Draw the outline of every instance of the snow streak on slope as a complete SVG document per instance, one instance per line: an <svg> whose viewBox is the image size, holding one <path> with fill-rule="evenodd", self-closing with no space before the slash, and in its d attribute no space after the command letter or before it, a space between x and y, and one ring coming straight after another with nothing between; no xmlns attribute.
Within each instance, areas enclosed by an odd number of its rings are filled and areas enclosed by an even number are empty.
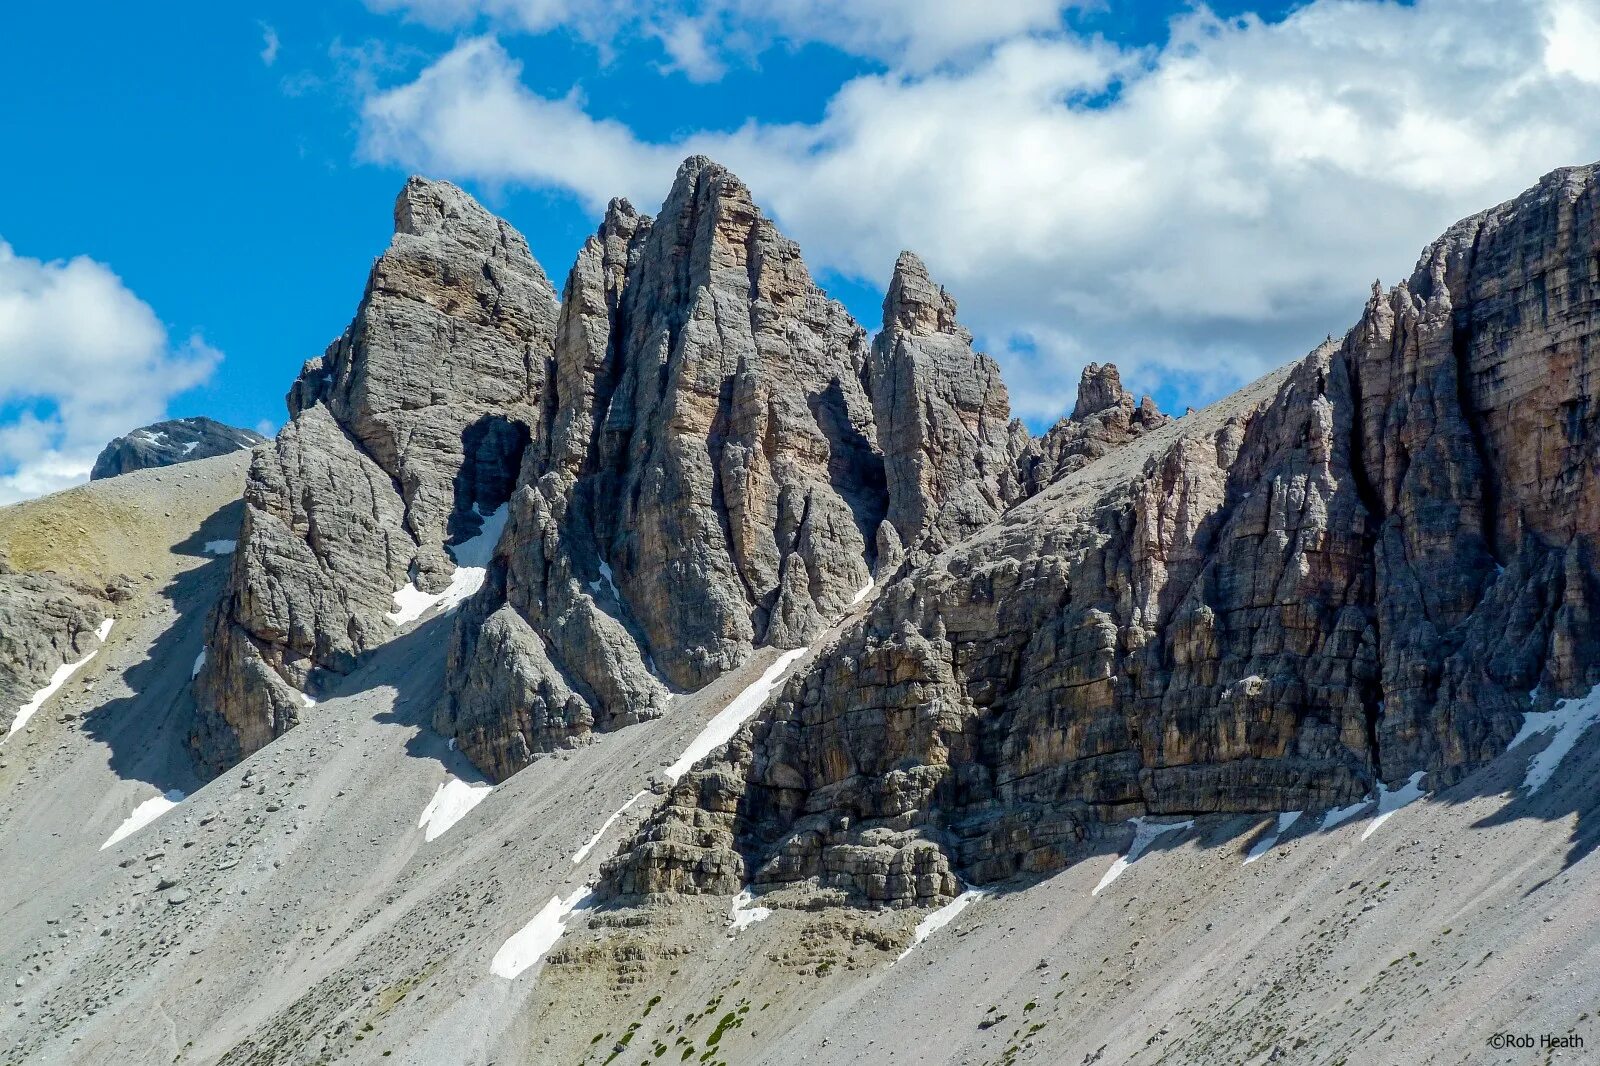
<svg viewBox="0 0 1600 1066"><path fill-rule="evenodd" d="M20 707L9 728L5 738L0 738L0 745L20 731L37 712L71 677L74 673L96 657L98 648L77 662L64 664L56 669L47 684L35 693L29 701ZM103 643L111 630L114 619L107 618L95 630L98 639Z"/></svg>
<svg viewBox="0 0 1600 1066"><path fill-rule="evenodd" d="M419 818L418 828L425 828L425 842L430 842L442 835L461 820L493 791L493 786L485 782L471 783L452 776L448 781L440 785Z"/></svg>
<svg viewBox="0 0 1600 1066"><path fill-rule="evenodd" d="M907 957L913 950L936 931L952 922L967 907L987 897L990 892L980 889L970 888L964 891L949 903L925 916L915 929L912 941L894 961L900 961Z"/></svg>
<svg viewBox="0 0 1600 1066"><path fill-rule="evenodd" d="M392 625L399 626L413 622L435 607L442 611L453 610L480 589L487 575L487 568L508 516L508 505L503 505L492 513L482 516L482 527L477 535L449 549L458 564L445 590L439 593L427 593L412 582L393 593L395 610L385 615Z"/></svg>
<svg viewBox="0 0 1600 1066"><path fill-rule="evenodd" d="M582 847L572 856L573 865L580 865L584 860L599 843L604 835L621 816L641 799L650 794L648 790L641 790L635 794L604 821L600 827Z"/></svg>
<svg viewBox="0 0 1600 1066"><path fill-rule="evenodd" d="M730 926L729 933L730 937L750 926L771 916L772 912L770 908L763 906L752 906L755 897L747 887L735 896L728 915Z"/></svg>
<svg viewBox="0 0 1600 1066"><path fill-rule="evenodd" d="M1120 877L1122 873L1138 859L1159 836L1175 830L1186 830L1194 826L1193 819L1181 822L1157 824L1147 822L1142 816L1130 820L1135 827L1135 835L1127 855L1118 858L1102 878L1091 894L1096 896Z"/></svg>
<svg viewBox="0 0 1600 1066"><path fill-rule="evenodd" d="M173 789L163 794L148 799L139 804L133 811L101 846L99 850L105 850L153 822L166 812L174 808L187 797L181 790Z"/></svg>
<svg viewBox="0 0 1600 1066"><path fill-rule="evenodd" d="M602 586L609 590L611 597L617 602L622 602L622 597L615 583L613 571L607 562L603 560L599 562L600 579L589 582L589 588L592 595L599 595Z"/></svg>
<svg viewBox="0 0 1600 1066"><path fill-rule="evenodd" d="M1289 829L1301 816L1301 811L1278 814L1276 828L1265 836L1252 847L1244 860L1243 864L1247 865L1254 862L1269 851L1277 842L1281 835Z"/></svg>
<svg viewBox="0 0 1600 1066"><path fill-rule="evenodd" d="M1584 697L1560 700L1550 712L1527 712L1519 732L1507 748L1514 748L1535 736L1553 732L1546 747L1529 760L1522 787L1530 793L1536 793L1548 782L1561 763L1573 749L1583 733L1600 721L1600 685Z"/></svg>
<svg viewBox="0 0 1600 1066"><path fill-rule="evenodd" d="M1320 829L1327 830L1336 827L1356 817L1372 803L1370 796L1348 806L1331 809L1324 814Z"/></svg>
<svg viewBox="0 0 1600 1066"><path fill-rule="evenodd" d="M1380 783L1378 787L1379 791L1379 807L1378 814L1362 834L1363 841L1368 838L1397 811L1425 794L1419 785L1426 772L1418 771L1411 774L1406 784L1394 791L1390 791Z"/></svg>
<svg viewBox="0 0 1600 1066"><path fill-rule="evenodd" d="M503 944L491 962L491 974L508 979L514 979L531 967L540 962L560 938L572 913L587 907L592 898L593 886L586 885L577 889L565 901L558 896L551 899L532 920Z"/></svg>
<svg viewBox="0 0 1600 1066"><path fill-rule="evenodd" d="M765 671L758 680L744 690L709 722L678 759L664 772L669 781L675 782L699 761L728 742L737 732L740 726L759 709L788 668L811 649L807 647L787 651Z"/></svg>
<svg viewBox="0 0 1600 1066"><path fill-rule="evenodd" d="M850 602L850 606L855 606L862 602L872 590L875 584L874 580L869 578L867 582L853 597Z"/></svg>
<svg viewBox="0 0 1600 1066"><path fill-rule="evenodd" d="M790 666L810 650L810 646L785 652L753 683L741 692L706 725L665 773L669 780L675 782L695 764L731 739L741 724L759 708ZM514 978L541 960L564 932L568 916L575 910L588 906L594 889L591 881L577 889L565 900L555 897L525 926L505 942L491 963L491 974L509 979ZM649 793L642 791L635 794L606 820L594 835L573 857L574 864L580 864L620 815ZM766 907L750 910L741 928L770 914L755 915Z"/></svg>

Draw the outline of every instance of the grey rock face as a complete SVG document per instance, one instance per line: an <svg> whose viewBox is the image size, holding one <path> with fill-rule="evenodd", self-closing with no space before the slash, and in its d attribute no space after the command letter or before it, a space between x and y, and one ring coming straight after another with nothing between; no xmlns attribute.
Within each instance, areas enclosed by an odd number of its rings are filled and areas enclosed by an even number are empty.
<svg viewBox="0 0 1600 1066"><path fill-rule="evenodd" d="M212 457L250 448L264 442L266 438L252 431L230 426L205 417L192 417L159 422L133 431L108 443L97 458L90 474L91 481L111 477L141 469L167 466Z"/></svg>
<svg viewBox="0 0 1600 1066"><path fill-rule="evenodd" d="M48 683L53 673L64 664L80 661L100 645L94 630L112 612L109 605L47 573L13 572L0 555L0 739L7 734L20 708Z"/></svg>
<svg viewBox="0 0 1600 1066"><path fill-rule="evenodd" d="M883 327L871 346L870 385L889 491L888 519L902 544L915 552L937 552L983 527L1023 494L1016 463L1028 439L1020 424L1011 422L1007 393L995 360L972 349L972 335L957 323L955 300L931 281L921 260L907 251L899 257L884 304Z"/></svg>
<svg viewBox="0 0 1600 1066"><path fill-rule="evenodd" d="M529 757L590 728L603 729L662 713L670 685L696 689L745 659L756 645L802 646L843 610L870 579L876 531L887 507L884 474L867 386L866 333L812 283L796 248L760 214L743 184L704 158L685 162L656 222L614 202L599 233L587 243L567 284L556 341L554 397L539 464L526 464L490 583L458 621L452 659L452 704L438 722L485 771L504 777ZM502 604L510 604L527 625L497 624L492 634L508 652L485 656L477 646ZM552 715L550 699L567 700L570 689L583 709ZM528 701L499 702L507 692L528 693Z"/></svg>
<svg viewBox="0 0 1600 1066"><path fill-rule="evenodd" d="M1586 390L1600 329L1600 182L1594 167L1557 172L1521 198L1458 225L1426 251L1412 279L1373 300L1352 332L1264 382L1069 472L980 532L900 578L806 673L791 679L726 751L683 779L628 852L607 867L608 892L725 891L741 883L812 880L867 900L908 904L951 892L953 871L974 882L1060 867L1131 815L1326 809L1425 770L1436 788L1503 751L1536 689L1543 701L1586 693L1600 678L1594 645L1597 434ZM1089 375L1079 418L1128 409L1101 372Z"/></svg>
<svg viewBox="0 0 1600 1066"><path fill-rule="evenodd" d="M274 445L256 453L246 491L246 509L227 596L211 621L208 659L195 685L200 720L192 743L203 764L221 770L295 724L321 672L346 673L361 653L391 635L392 593L410 581L431 592L445 587L455 566L446 548L479 533L483 515L506 503L541 411L556 314L554 293L521 236L454 186L413 178L396 201L394 239L374 267L353 323L322 357L309 361L288 395L290 418Z"/></svg>

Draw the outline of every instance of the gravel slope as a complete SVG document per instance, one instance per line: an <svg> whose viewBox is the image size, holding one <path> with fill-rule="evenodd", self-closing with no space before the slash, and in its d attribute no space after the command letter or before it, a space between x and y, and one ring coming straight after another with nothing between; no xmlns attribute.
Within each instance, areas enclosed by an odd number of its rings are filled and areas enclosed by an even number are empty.
<svg viewBox="0 0 1600 1066"><path fill-rule="evenodd" d="M245 459L235 456L125 476L0 513L0 546L34 545L36 562L136 578L106 649L0 756L0 1063L796 1063L1240 1063L1417 1063L1579 1061L1584 1052L1491 1051L1493 1031L1576 1033L1599 1049L1600 959L1594 780L1600 768L1600 733L1583 735L1550 784L1530 798L1517 790L1538 738L1448 792L1405 806L1367 837L1371 811L1326 831L1307 813L1255 862L1243 863L1274 817L1215 819L1164 836L1097 896L1092 892L1118 856L1107 852L1044 880L999 886L897 962L923 913L837 909L799 888L754 901L774 913L732 934L727 897L577 914L545 963L510 981L490 975L490 959L552 897L577 891L649 812L654 793L623 813L580 865L571 859L609 817L678 755L703 724L771 664L770 652L694 696L677 696L667 716L544 759L499 787L436 840L426 841L418 819L443 782L476 776L426 725L438 697L446 619L426 618L382 648L288 736L201 788L184 752L192 664L225 568L203 545L229 536ZM100 847L137 805L171 788L189 797L118 844Z"/></svg>

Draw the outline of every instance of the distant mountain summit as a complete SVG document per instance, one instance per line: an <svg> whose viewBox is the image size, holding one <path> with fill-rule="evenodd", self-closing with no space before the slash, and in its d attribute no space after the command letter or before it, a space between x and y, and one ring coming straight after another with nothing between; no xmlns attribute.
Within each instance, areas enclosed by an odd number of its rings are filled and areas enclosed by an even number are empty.
<svg viewBox="0 0 1600 1066"><path fill-rule="evenodd" d="M91 471L90 480L113 477L136 470L167 466L221 455L254 446L268 439L252 431L227 425L205 417L193 417L158 422L135 430L108 443L97 458Z"/></svg>

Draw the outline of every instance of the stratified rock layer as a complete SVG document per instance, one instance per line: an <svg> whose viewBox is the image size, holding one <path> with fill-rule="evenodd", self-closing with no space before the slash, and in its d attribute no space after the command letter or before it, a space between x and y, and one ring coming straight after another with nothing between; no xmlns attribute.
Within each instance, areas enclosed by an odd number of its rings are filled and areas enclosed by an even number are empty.
<svg viewBox="0 0 1600 1066"><path fill-rule="evenodd" d="M959 876L979 882L1062 866L1085 843L1130 816L1327 808L1426 770L1434 788L1503 751L1532 700L1581 695L1600 680L1595 644L1596 416L1588 388L1600 351L1600 188L1594 167L1555 172L1523 197L1459 224L1425 252L1412 278L1386 294L1375 291L1359 324L1341 341L1223 402L1091 460L887 588L869 613L786 684L727 750L678 783L666 804L608 871L607 892L730 891L745 882L812 880L863 899L904 904L950 895ZM1074 422L1126 407L1097 375Z"/></svg>
<svg viewBox="0 0 1600 1066"><path fill-rule="evenodd" d="M208 458L254 447L268 439L255 432L227 425L205 417L192 417L159 422L140 428L109 442L96 459L90 475L91 481L121 475L135 470L168 466Z"/></svg>

